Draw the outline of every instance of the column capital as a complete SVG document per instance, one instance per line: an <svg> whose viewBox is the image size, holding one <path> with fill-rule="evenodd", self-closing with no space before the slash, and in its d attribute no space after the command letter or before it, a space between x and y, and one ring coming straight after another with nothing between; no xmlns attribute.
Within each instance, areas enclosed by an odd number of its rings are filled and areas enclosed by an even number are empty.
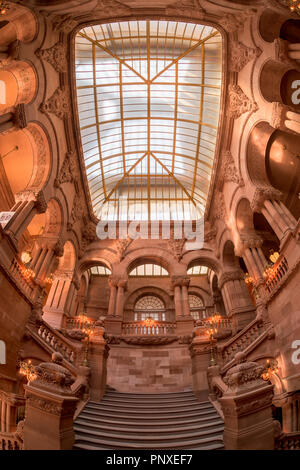
<svg viewBox="0 0 300 470"><path fill-rule="evenodd" d="M171 283L172 281L173 288L177 286L184 286L188 287L190 282L190 277L183 275L173 275L171 278Z"/></svg>
<svg viewBox="0 0 300 470"><path fill-rule="evenodd" d="M111 275L108 280L110 288L111 287L122 287L125 289L126 289L128 280L120 277L120 276L115 275Z"/></svg>
<svg viewBox="0 0 300 470"><path fill-rule="evenodd" d="M218 281L218 285L219 289L222 289L225 283L236 280L242 280L244 276L243 272L239 269L236 269L238 270L226 272L222 273Z"/></svg>
<svg viewBox="0 0 300 470"><path fill-rule="evenodd" d="M252 233L241 234L240 236L243 246L243 251L244 251L249 248L257 248L261 247L263 242L262 238L257 235L255 231Z"/></svg>
<svg viewBox="0 0 300 470"><path fill-rule="evenodd" d="M31 201L35 203L35 206L38 212L38 213L42 213L46 212L47 208L47 204L44 193L43 191L36 191L32 189L33 190L27 190L17 193L15 198L16 202L25 202L23 201L31 202Z"/></svg>
<svg viewBox="0 0 300 470"><path fill-rule="evenodd" d="M254 195L250 204L252 211L260 213L266 200L281 200L282 196L282 193L278 190L274 188L271 186L265 186L267 187L260 188L256 188Z"/></svg>

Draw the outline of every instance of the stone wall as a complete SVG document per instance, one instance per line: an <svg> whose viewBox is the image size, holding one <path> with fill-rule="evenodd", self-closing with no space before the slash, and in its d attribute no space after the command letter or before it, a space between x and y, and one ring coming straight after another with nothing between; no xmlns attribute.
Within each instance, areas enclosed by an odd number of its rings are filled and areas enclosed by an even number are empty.
<svg viewBox="0 0 300 470"><path fill-rule="evenodd" d="M122 392L141 393L163 393L184 391L191 388L192 383L191 368L191 361L187 345L149 346L138 347L122 345L111 345L107 367L107 384L113 387L118 391Z"/></svg>

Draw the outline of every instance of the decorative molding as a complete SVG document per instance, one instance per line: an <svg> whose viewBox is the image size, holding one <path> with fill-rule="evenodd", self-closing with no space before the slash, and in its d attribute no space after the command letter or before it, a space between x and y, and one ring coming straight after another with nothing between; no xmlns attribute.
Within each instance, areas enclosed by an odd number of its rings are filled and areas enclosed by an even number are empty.
<svg viewBox="0 0 300 470"><path fill-rule="evenodd" d="M13 122L16 128L23 129L27 127L27 122L25 110L25 106L24 104L20 104L15 107L14 112Z"/></svg>
<svg viewBox="0 0 300 470"><path fill-rule="evenodd" d="M131 8L128 6L119 1L113 0L98 0L98 1L97 5L93 11L93 15L98 15L106 17L115 17L116 15L121 16L130 15L131 13Z"/></svg>
<svg viewBox="0 0 300 470"><path fill-rule="evenodd" d="M56 32L69 33L76 28L77 24L78 24L76 20L75 20L70 16L66 14L67 15L49 15L50 19L51 17L51 22L53 26L53 30Z"/></svg>
<svg viewBox="0 0 300 470"><path fill-rule="evenodd" d="M226 216L226 209L224 196L222 192L220 191L215 191L213 202L212 221L215 222L215 220L225 220Z"/></svg>
<svg viewBox="0 0 300 470"><path fill-rule="evenodd" d="M36 52L37 57L44 60L50 64L58 73L62 73L67 71L67 63L65 46L62 42L58 42L50 48L44 50L38 49Z"/></svg>
<svg viewBox="0 0 300 470"><path fill-rule="evenodd" d="M121 340L128 344L139 345L163 345L172 343L178 340L177 336L154 336L148 335L150 336L127 336L129 337L123 336L122 335Z"/></svg>
<svg viewBox="0 0 300 470"><path fill-rule="evenodd" d="M242 43L238 41L231 41L229 47L229 70L235 72L239 72L251 61L255 58L259 57L263 51L259 48L251 48L246 46Z"/></svg>
<svg viewBox="0 0 300 470"><path fill-rule="evenodd" d="M234 33L241 30L241 32L244 28L244 25L247 19L251 17L255 14L256 10L252 9L248 9L235 15L231 14L224 15L219 21L219 24L224 28L227 33Z"/></svg>
<svg viewBox="0 0 300 470"><path fill-rule="evenodd" d="M60 119L64 119L70 111L70 102L69 95L68 91L64 88L58 88L50 98L46 102L41 104L40 111L46 114L53 114Z"/></svg>
<svg viewBox="0 0 300 470"><path fill-rule="evenodd" d="M120 262L123 260L127 249L132 242L133 241L128 235L126 239L120 239L116 240L115 246L115 250L116 249L119 261Z"/></svg>
<svg viewBox="0 0 300 470"><path fill-rule="evenodd" d="M49 401L39 398L31 396L27 397L27 402L30 406L55 415L60 415L62 411L62 407L53 402Z"/></svg>
<svg viewBox="0 0 300 470"><path fill-rule="evenodd" d="M240 270L235 270L237 271L227 272L222 274L219 279L218 284L219 289L223 289L221 288L228 282L239 280L243 280L244 276L243 272Z"/></svg>
<svg viewBox="0 0 300 470"><path fill-rule="evenodd" d="M67 225L68 230L71 230L76 222L81 219L84 210L82 202L83 198L82 198L81 194L76 192L75 195L73 202L73 205L68 224Z"/></svg>
<svg viewBox="0 0 300 470"><path fill-rule="evenodd" d="M28 202L33 201L35 202L35 206L36 208L39 213L44 213L47 209L47 203L43 191L26 190L21 192L20 192L15 196L16 202L22 201L26 201Z"/></svg>
<svg viewBox="0 0 300 470"><path fill-rule="evenodd" d="M203 19L205 14L205 10L203 9L199 0L179 0L172 4L168 5L165 10L166 11L166 15L171 16L190 17L192 18Z"/></svg>
<svg viewBox="0 0 300 470"><path fill-rule="evenodd" d="M280 201L282 197L282 193L278 190L270 186L267 186L263 188L258 188L256 189L252 200L250 204L252 211L260 213L263 207L266 200L275 200Z"/></svg>
<svg viewBox="0 0 300 470"><path fill-rule="evenodd" d="M73 183L78 180L79 172L77 166L75 162L76 153L72 151L68 152L67 152L58 176L55 180L54 182L54 186L57 187L64 183Z"/></svg>
<svg viewBox="0 0 300 470"><path fill-rule="evenodd" d="M178 262L180 261L183 255L184 248L186 241L186 239L185 238L179 239L173 239L169 238L167 242L168 246L174 257Z"/></svg>
<svg viewBox="0 0 300 470"><path fill-rule="evenodd" d="M232 182L236 183L240 187L244 186L244 182L242 178L240 177L236 168L234 160L230 151L228 150L223 152L221 159L221 167L219 181L219 190L222 191L225 182Z"/></svg>
<svg viewBox="0 0 300 470"><path fill-rule="evenodd" d="M171 280L173 288L177 286L186 286L188 287L190 282L190 278L188 276L180 275L173 275L172 277L171 275Z"/></svg>
<svg viewBox="0 0 300 470"><path fill-rule="evenodd" d="M233 84L229 84L228 89L228 113L230 118L237 119L243 114L247 112L256 112L258 109L257 103L254 102L247 97L239 85Z"/></svg>

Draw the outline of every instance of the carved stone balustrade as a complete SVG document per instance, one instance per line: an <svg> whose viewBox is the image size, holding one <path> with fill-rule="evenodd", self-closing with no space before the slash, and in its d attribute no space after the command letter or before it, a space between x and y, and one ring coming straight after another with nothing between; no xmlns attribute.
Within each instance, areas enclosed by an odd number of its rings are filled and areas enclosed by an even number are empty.
<svg viewBox="0 0 300 470"><path fill-rule="evenodd" d="M152 326L146 326L144 322L127 322L122 324L122 335L127 336L162 336L171 335L175 334L176 324L171 322L157 322Z"/></svg>
<svg viewBox="0 0 300 470"><path fill-rule="evenodd" d="M266 383L261 377L263 366L260 366L254 362L246 362L246 356L242 353L238 353L235 360L238 364L231 368L223 379L228 388L220 400L224 417L224 445L227 450L270 450L274 449L274 429L272 413L273 385Z"/></svg>
<svg viewBox="0 0 300 470"><path fill-rule="evenodd" d="M78 400L71 389L74 380L68 370L61 365L63 360L62 355L55 352L52 356L52 363L43 363L35 367L35 378L25 386L26 399L26 406L24 428L24 450L71 450L74 443L74 439L73 420Z"/></svg>

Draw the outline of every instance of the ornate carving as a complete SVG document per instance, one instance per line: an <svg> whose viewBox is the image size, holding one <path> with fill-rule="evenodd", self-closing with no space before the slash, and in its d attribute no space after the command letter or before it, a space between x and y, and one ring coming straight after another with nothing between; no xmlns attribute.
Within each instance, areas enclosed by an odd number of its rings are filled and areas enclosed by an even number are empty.
<svg viewBox="0 0 300 470"><path fill-rule="evenodd" d="M278 102L273 102L272 105L272 113L270 121L270 124L273 128L278 129L285 131L287 130L286 125L285 127L286 114L288 110L289 112L289 107Z"/></svg>
<svg viewBox="0 0 300 470"><path fill-rule="evenodd" d="M118 239L116 242L115 246L118 256L119 261L122 261L125 255L127 249L132 242L132 241L128 235L126 239Z"/></svg>
<svg viewBox="0 0 300 470"><path fill-rule="evenodd" d="M193 336L191 335L185 335L183 336L179 336L178 339L179 344L190 344L192 342Z"/></svg>
<svg viewBox="0 0 300 470"><path fill-rule="evenodd" d="M180 286L186 286L188 287L190 282L190 278L188 276L180 275L173 275L171 278L171 280L173 287Z"/></svg>
<svg viewBox="0 0 300 470"><path fill-rule="evenodd" d="M31 383L32 387L37 387L42 386L42 388L46 387L52 389L68 394L71 394L71 385L75 382L69 371L61 365L63 360L63 356L60 353L56 352L52 354L52 363L42 363L35 367L35 373L36 377Z"/></svg>
<svg viewBox="0 0 300 470"><path fill-rule="evenodd" d="M58 176L55 180L54 183L55 187L59 187L61 184L69 182L72 183L77 180L78 176L78 171L77 166L75 162L76 153L71 151L67 152Z"/></svg>
<svg viewBox="0 0 300 470"><path fill-rule="evenodd" d="M238 364L228 370L223 380L227 384L230 389L236 391L239 389L251 386L251 388L260 386L264 384L263 380L261 377L264 367L259 365L254 362L246 362L246 356L243 352L236 353L235 359Z"/></svg>
<svg viewBox="0 0 300 470"><path fill-rule="evenodd" d="M57 32L70 33L77 25L77 23L71 16L67 15L51 15L53 30Z"/></svg>
<svg viewBox="0 0 300 470"><path fill-rule="evenodd" d="M242 280L244 277L244 275L242 271L240 270L235 270L237 271L227 272L222 274L218 282L218 286L221 290L225 283L232 281L238 280Z"/></svg>
<svg viewBox="0 0 300 470"><path fill-rule="evenodd" d="M31 396L27 398L27 400L28 404L33 407L50 413L56 415L60 415L62 410L60 406L55 403L42 399L35 397Z"/></svg>
<svg viewBox="0 0 300 470"><path fill-rule="evenodd" d="M64 253L64 244L62 240L61 239L57 241L54 247L54 252L55 256L60 257L62 257Z"/></svg>
<svg viewBox="0 0 300 470"><path fill-rule="evenodd" d="M248 10L239 13L238 15L228 14L224 16L220 19L219 24L229 33L233 33L240 30L243 30L245 22L247 19L255 14L255 10L248 9Z"/></svg>
<svg viewBox="0 0 300 470"><path fill-rule="evenodd" d="M214 195L212 218L213 222L216 220L224 220L226 216L226 210L224 196L222 192L220 191L216 191Z"/></svg>
<svg viewBox="0 0 300 470"><path fill-rule="evenodd" d="M238 118L243 114L247 112L256 112L258 108L257 104L249 99L238 85L234 84L230 84L228 88L228 112L230 117L234 119Z"/></svg>
<svg viewBox="0 0 300 470"><path fill-rule="evenodd" d="M40 213L44 213L47 209L47 204L43 191L26 190L21 192L17 193L16 198L15 196L16 202L22 201L26 201L28 202L33 201L35 202L35 206L38 212Z"/></svg>
<svg viewBox="0 0 300 470"><path fill-rule="evenodd" d="M63 119L69 112L70 108L70 103L68 91L66 89L58 88L50 98L46 102L41 104L40 111L47 114L48 113L53 114L59 118L59 119Z"/></svg>
<svg viewBox="0 0 300 470"><path fill-rule="evenodd" d="M227 182L233 182L240 186L244 186L244 182L242 178L241 179L239 175L235 165L234 160L230 151L226 150L222 155L222 163L220 173L219 186L219 190L222 191L224 183Z"/></svg>
<svg viewBox="0 0 300 470"><path fill-rule="evenodd" d="M289 42L284 40L280 38L276 38L274 41L275 51L275 55L277 59L280 63L284 63L294 67L295 68L299 69L299 66L297 61L290 58L288 52L288 48Z"/></svg>
<svg viewBox="0 0 300 470"><path fill-rule="evenodd" d="M13 120L14 126L20 129L23 129L27 127L27 122L25 110L25 106L24 104L20 104L15 107Z"/></svg>
<svg viewBox="0 0 300 470"><path fill-rule="evenodd" d="M199 0L179 0L174 3L167 6L166 9L166 14L172 16L188 17L192 17L202 19L206 11L202 8Z"/></svg>
<svg viewBox="0 0 300 470"><path fill-rule="evenodd" d="M47 167L47 153L44 140L41 134L38 130L34 125L29 124L27 128L30 132L34 139L37 150L37 162L35 166L35 170L36 172L33 180L30 184L30 188L36 188L40 187L43 181Z"/></svg>
<svg viewBox="0 0 300 470"><path fill-rule="evenodd" d="M76 193L74 199L73 203L73 207L71 213L68 224L68 230L71 230L74 224L81 218L83 214L83 210L82 197L80 193Z"/></svg>
<svg viewBox="0 0 300 470"><path fill-rule="evenodd" d="M267 186L263 188L258 188L256 189L252 200L250 205L253 212L257 212L260 213L264 204L265 200L275 200L279 201L282 197L282 193L278 190L270 186Z"/></svg>
<svg viewBox="0 0 300 470"><path fill-rule="evenodd" d="M169 344L173 342L177 341L178 337L176 336L152 336L148 335L150 336L132 336L125 337L127 336L122 336L121 340L128 344L141 345L158 345Z"/></svg>
<svg viewBox="0 0 300 470"><path fill-rule="evenodd" d="M67 67L66 52L64 44L60 42L58 42L50 48L42 50L40 49L36 50L36 55L40 58L48 62L58 73L67 71Z"/></svg>
<svg viewBox="0 0 300 470"><path fill-rule="evenodd" d="M174 239L170 238L167 243L173 255L177 261L180 261L183 255L184 245L185 247L186 240L185 238L179 239Z"/></svg>
<svg viewBox="0 0 300 470"><path fill-rule="evenodd" d="M116 11L118 12L118 16L127 15L131 14L131 8L121 2L114 0L98 0L97 7L93 10L93 14L97 13L101 15L101 16L110 17L115 17L116 13Z"/></svg>
<svg viewBox="0 0 300 470"><path fill-rule="evenodd" d="M105 333L104 338L105 340L106 338L107 344L120 344L121 340L120 336L110 335L106 335Z"/></svg>
<svg viewBox="0 0 300 470"><path fill-rule="evenodd" d="M238 41L231 41L229 49L229 71L240 72L245 66L247 64L256 57L258 57L262 53L261 49L257 48L250 48L246 46L242 43Z"/></svg>

